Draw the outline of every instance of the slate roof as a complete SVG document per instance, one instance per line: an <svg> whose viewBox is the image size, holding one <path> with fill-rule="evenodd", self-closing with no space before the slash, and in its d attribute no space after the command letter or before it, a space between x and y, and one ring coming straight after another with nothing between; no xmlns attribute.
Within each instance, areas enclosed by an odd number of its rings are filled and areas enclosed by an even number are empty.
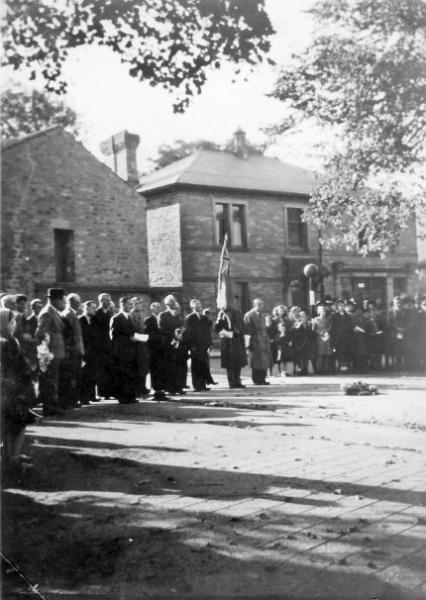
<svg viewBox="0 0 426 600"><path fill-rule="evenodd" d="M254 155L244 158L230 152L199 150L194 154L156 171L143 177L137 190L142 193L149 192L174 185L188 185L276 193L309 194L318 181L314 173L300 167L285 163L276 158Z"/></svg>

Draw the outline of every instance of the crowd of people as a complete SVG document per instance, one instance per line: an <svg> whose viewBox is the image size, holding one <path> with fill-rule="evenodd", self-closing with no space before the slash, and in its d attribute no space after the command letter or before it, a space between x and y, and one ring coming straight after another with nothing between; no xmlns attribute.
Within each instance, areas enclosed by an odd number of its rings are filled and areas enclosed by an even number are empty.
<svg viewBox="0 0 426 600"><path fill-rule="evenodd" d="M276 306L271 314L265 317L266 327L270 343L273 364L280 373L287 374L287 363L291 362L293 366L293 374L307 375L308 371L317 374L329 374L341 372L360 373L385 370L426 371L426 297L397 297L393 299L392 305L387 316L373 300L364 300L362 304L358 304L353 301L340 299L317 303L312 318L306 310L296 306L288 310L283 306Z"/></svg>
<svg viewBox="0 0 426 600"><path fill-rule="evenodd" d="M270 315L264 313L262 299L253 300L253 308L244 315L234 307L219 311L213 323L209 309L204 310L198 298L189 302L191 312L185 316L174 295L165 296L163 303L153 302L146 316L142 298L121 297L117 309L108 293L99 294L97 303L91 299L83 302L76 292L65 295L61 288L50 288L45 302L38 298L30 300L24 295L2 294L0 301L3 452L9 461L22 463L31 461L22 451L25 427L39 417L32 409L40 403L44 416L56 416L67 410L107 399L115 399L121 404L131 404L150 394L158 401L186 393L189 357L193 392L206 392L215 384L210 371L209 356L213 343L213 330L220 339L221 365L226 370L229 388L245 388L241 380L241 368L250 364L253 385L268 385L267 376L277 373L283 376L390 369L426 371L426 298L395 297L388 315L382 314L374 301L366 301L361 305L341 300L317 303L314 317L301 307L276 306ZM146 386L149 374L151 390Z"/></svg>

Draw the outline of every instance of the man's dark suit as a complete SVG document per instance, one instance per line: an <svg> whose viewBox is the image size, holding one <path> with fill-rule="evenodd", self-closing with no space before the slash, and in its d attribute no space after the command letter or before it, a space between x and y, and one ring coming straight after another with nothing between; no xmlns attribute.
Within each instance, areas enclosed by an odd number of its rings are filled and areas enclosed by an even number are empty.
<svg viewBox="0 0 426 600"><path fill-rule="evenodd" d="M98 395L102 397L108 397L113 396L112 383L112 345L110 337L110 322L112 315L110 311L104 311L101 306L95 311L94 320L96 328L96 382Z"/></svg>
<svg viewBox="0 0 426 600"><path fill-rule="evenodd" d="M137 345L131 339L135 333L135 328L129 316L121 312L111 318L110 327L110 335L112 342L112 355L114 363L113 368L114 379L113 384L115 395L120 403L128 403L135 402L139 371L138 372Z"/></svg>
<svg viewBox="0 0 426 600"><path fill-rule="evenodd" d="M85 314L79 317L84 347L84 365L82 369L81 394L81 399L83 403L86 403L95 400L96 371L97 359L96 332L97 334L96 324L93 317L87 317Z"/></svg>
<svg viewBox="0 0 426 600"><path fill-rule="evenodd" d="M80 323L77 313L68 307L61 313L65 326L64 332L65 350L65 357L60 366L59 385L59 404L64 408L77 406L80 401L82 368L82 361L84 353L84 348Z"/></svg>
<svg viewBox="0 0 426 600"><path fill-rule="evenodd" d="M164 368L164 351L161 333L159 328L157 316L151 315L144 320L145 328L145 333L149 335L148 343L149 357L149 366L151 378L151 386L154 390L156 392L164 391L166 387Z"/></svg>
<svg viewBox="0 0 426 600"><path fill-rule="evenodd" d="M211 377L209 369L209 362L208 351L212 341L211 337L210 322L206 316L193 312L186 319L185 341L189 349L191 357L191 367L192 383L195 390L201 390L206 388L206 384L209 382Z"/></svg>
<svg viewBox="0 0 426 600"><path fill-rule="evenodd" d="M229 386L231 388L238 388L242 386L241 377L241 370L247 363L247 358L245 349L244 332L244 322L242 314L236 309L230 308L226 311L220 311L218 317L215 327L216 332L220 333L221 331L232 332L232 338L224 337L221 338L221 367L226 369Z"/></svg>
<svg viewBox="0 0 426 600"><path fill-rule="evenodd" d="M187 366L187 349L184 341L177 341L175 335L175 330L179 329L183 330L183 321L180 315L168 310L159 314L159 326L162 337L164 352L164 367L166 378L166 389L170 394L181 393L186 384Z"/></svg>

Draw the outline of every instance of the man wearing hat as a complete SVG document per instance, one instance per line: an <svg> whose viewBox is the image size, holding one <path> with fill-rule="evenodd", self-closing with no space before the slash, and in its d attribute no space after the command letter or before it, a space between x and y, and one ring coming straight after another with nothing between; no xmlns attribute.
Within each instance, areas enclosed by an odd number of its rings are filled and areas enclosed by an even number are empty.
<svg viewBox="0 0 426 600"><path fill-rule="evenodd" d="M58 288L49 288L47 294L47 303L38 316L38 325L35 336L39 344L46 339L50 352L54 355L45 371L40 374L39 395L39 399L43 405L43 412L44 416L53 416L59 414L58 401L59 370L61 362L65 356L65 350L63 333L64 331L64 324L60 312L64 307L64 293L62 289Z"/></svg>

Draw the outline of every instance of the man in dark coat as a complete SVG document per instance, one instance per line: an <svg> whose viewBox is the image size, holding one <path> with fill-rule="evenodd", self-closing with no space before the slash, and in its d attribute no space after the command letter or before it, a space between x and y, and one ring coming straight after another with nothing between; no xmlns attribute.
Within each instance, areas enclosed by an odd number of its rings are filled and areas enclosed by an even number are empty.
<svg viewBox="0 0 426 600"><path fill-rule="evenodd" d="M221 339L221 367L226 369L228 381L230 389L241 388L245 387L241 381L241 370L247 363L244 338L244 321L241 312L231 307L224 310L219 311L215 326L215 330Z"/></svg>
<svg viewBox="0 0 426 600"><path fill-rule="evenodd" d="M270 341L266 329L264 317L261 312L263 307L263 302L259 297L253 301L253 309L247 312L244 317L244 321L246 329L246 334L250 336L250 343L249 347L250 355L249 361L252 372L252 380L255 385L270 385L266 380L267 371L272 365L272 355L270 345Z"/></svg>
<svg viewBox="0 0 426 600"><path fill-rule="evenodd" d="M80 295L73 293L67 295L66 300L66 306L62 314L65 324L64 334L65 348L65 356L61 364L60 370L59 391L59 404L65 408L76 407L80 404L82 362L84 354L84 348L81 328L78 313L80 310L81 304Z"/></svg>
<svg viewBox="0 0 426 600"><path fill-rule="evenodd" d="M81 403L86 405L97 400L95 387L96 383L96 361L97 357L96 342L96 325L94 320L94 316L96 309L96 303L90 300L84 303L83 308L83 314L79 318L83 340L84 350L84 360L82 369L81 386Z"/></svg>
<svg viewBox="0 0 426 600"><path fill-rule="evenodd" d="M354 325L353 320L347 313L345 309L345 304L343 299L338 299L336 302L336 311L331 315L330 340L332 349L335 354L336 366L338 370L348 370L350 365L350 351L352 343Z"/></svg>
<svg viewBox="0 0 426 600"><path fill-rule="evenodd" d="M110 337L110 320L113 315L111 297L108 293L101 293L98 297L99 306L95 312L94 319L96 327L96 353L97 357L96 370L97 397L101 399L107 399L113 395L112 390L112 345Z"/></svg>
<svg viewBox="0 0 426 600"><path fill-rule="evenodd" d="M208 391L207 384L211 377L209 369L209 349L212 343L210 323L207 317L202 314L202 306L200 300L193 298L190 302L190 307L193 312L186 317L185 340L189 349L191 360L191 371L193 388L195 392Z"/></svg>
<svg viewBox="0 0 426 600"><path fill-rule="evenodd" d="M31 311L30 315L25 318L24 329L23 351L30 363L34 381L37 381L38 377L37 338L34 336L38 326L38 316L43 307L43 303L41 299L37 298L31 301L30 305Z"/></svg>
<svg viewBox="0 0 426 600"><path fill-rule="evenodd" d="M136 331L129 314L132 307L132 303L130 298L122 297L119 302L120 304L120 309L119 313L111 318L110 327L110 335L112 342L112 354L114 362L113 370L114 376L114 391L119 403L128 404L137 402L136 395L139 373L137 351L135 336Z"/></svg>
<svg viewBox="0 0 426 600"><path fill-rule="evenodd" d="M149 371L149 360L147 344L146 342L138 341L136 344L138 361L139 379L137 389L137 395L140 396L148 395L150 391L146 386L146 378ZM145 334L145 327L143 315L143 300L139 297L133 297L131 300L133 305L130 314L130 318L135 328L135 331L139 334Z"/></svg>
<svg viewBox="0 0 426 600"><path fill-rule="evenodd" d="M173 295L168 295L163 299L167 309L159 314L159 326L162 338L164 353L164 367L166 378L166 388L170 395L185 395L183 388L186 383L186 347L183 336L184 330L184 325L179 306Z"/></svg>
<svg viewBox="0 0 426 600"><path fill-rule="evenodd" d="M53 354L53 358L49 364L45 372L40 373L39 394L39 399L43 406L43 412L44 416L55 416L61 412L59 408L58 401L59 371L61 362L65 356L65 347L63 334L65 326L60 313L64 306L64 293L62 289L58 288L50 288L47 293L48 302L38 315L38 325L35 336L39 344L44 340L48 340L49 351Z"/></svg>
<svg viewBox="0 0 426 600"><path fill-rule="evenodd" d="M407 314L402 305L401 298L398 296L393 299L393 304L388 316L387 339L388 351L393 369L402 369L404 360L404 342L407 324Z"/></svg>
<svg viewBox="0 0 426 600"><path fill-rule="evenodd" d="M159 302L155 302L150 305L151 315L145 319L145 333L149 336L147 344L149 353L149 365L151 381L151 386L154 390L154 399L158 400L162 400L166 399L165 391L166 387L164 364L164 352L162 336L159 326L158 317L161 312L161 306Z"/></svg>

